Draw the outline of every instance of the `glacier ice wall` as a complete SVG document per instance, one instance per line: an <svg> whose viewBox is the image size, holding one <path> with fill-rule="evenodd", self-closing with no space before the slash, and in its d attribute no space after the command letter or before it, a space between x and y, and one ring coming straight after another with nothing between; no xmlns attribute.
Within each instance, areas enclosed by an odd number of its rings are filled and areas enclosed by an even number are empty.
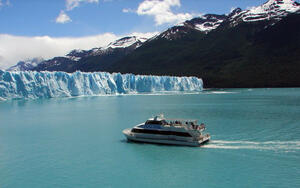
<svg viewBox="0 0 300 188"><path fill-rule="evenodd" d="M112 74L104 72L87 73L79 72L72 73L58 72L12 72L0 70L0 99L5 100L5 99L28 98L44 98L61 97L82 96L105 95L120 94L143 93L151 93L167 91L176 91L195 92L203 90L203 83L201 79L194 77L181 77L159 76L148 76L114 73Z"/></svg>

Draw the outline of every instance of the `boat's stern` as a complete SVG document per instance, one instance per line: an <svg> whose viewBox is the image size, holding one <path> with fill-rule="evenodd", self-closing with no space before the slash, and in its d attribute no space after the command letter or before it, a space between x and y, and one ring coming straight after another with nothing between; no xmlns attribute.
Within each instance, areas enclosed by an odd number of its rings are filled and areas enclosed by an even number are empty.
<svg viewBox="0 0 300 188"><path fill-rule="evenodd" d="M200 145L207 143L210 139L212 137L208 134L205 135L204 134L198 142L199 144Z"/></svg>

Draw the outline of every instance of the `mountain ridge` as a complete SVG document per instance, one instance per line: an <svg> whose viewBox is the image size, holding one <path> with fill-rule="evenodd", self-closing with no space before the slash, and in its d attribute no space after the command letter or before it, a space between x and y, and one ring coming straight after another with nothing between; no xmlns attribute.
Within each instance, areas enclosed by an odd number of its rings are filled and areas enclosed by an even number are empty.
<svg viewBox="0 0 300 188"><path fill-rule="evenodd" d="M207 33L196 32L183 35L175 40L169 40L168 38L158 37L150 42L153 44L146 44L113 66L108 71L132 72L134 73L151 74L155 73L159 75L168 74L180 76L180 75L195 76L201 77L204 81L206 87L300 87L300 80L296 75L297 71L300 72L300 38L300 31L298 26L300 22L299 5L297 4L294 12L286 14L281 13L276 16L265 17L256 21L245 21L239 18L233 19L228 19L222 22L219 27ZM255 19L258 16L252 14ZM139 64L142 60L143 64ZM157 68L164 67L164 69Z"/></svg>
<svg viewBox="0 0 300 188"><path fill-rule="evenodd" d="M298 70L300 66L299 50L300 42L300 32L297 25L300 25L300 4L291 0L270 0L262 5L245 10L237 8L230 13L226 15L207 14L184 22L168 29L150 39L141 41L132 46L127 46L124 48L101 48L99 56L85 56L80 59L75 55L76 51L69 53L68 59L64 65L55 65L56 61L61 61L64 59L54 58L54 63L50 61L48 63L49 67L44 67L40 64L30 70L48 70L52 71L59 70L69 72L73 72L77 70L93 72L94 71L103 71L140 74L187 76L197 76L203 78L207 87L271 87L300 86L300 81L292 72ZM291 62L283 65L278 61ZM278 79L275 75L281 75L282 80ZM92 54L85 51L80 53ZM274 73L267 71L274 69ZM118 46L118 40L114 43ZM130 40L133 38L123 39L124 40ZM254 79L259 77L261 80ZM51 66L55 64L52 70Z"/></svg>

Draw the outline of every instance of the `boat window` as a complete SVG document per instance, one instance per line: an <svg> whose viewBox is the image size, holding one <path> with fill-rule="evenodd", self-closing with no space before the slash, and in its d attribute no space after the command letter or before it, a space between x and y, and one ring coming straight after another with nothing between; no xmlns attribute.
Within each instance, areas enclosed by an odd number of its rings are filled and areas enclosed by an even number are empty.
<svg viewBox="0 0 300 188"><path fill-rule="evenodd" d="M162 121L158 121L148 120L148 122L147 120L145 124L150 124L161 125L164 123Z"/></svg>
<svg viewBox="0 0 300 188"><path fill-rule="evenodd" d="M162 119L162 124L165 125L169 124L168 123L167 121L163 120Z"/></svg>
<svg viewBox="0 0 300 188"><path fill-rule="evenodd" d="M188 137L192 137L189 133L185 132L181 132L165 131L159 130L143 129L132 129L132 132L135 133L153 134L164 135L172 135L177 136Z"/></svg>

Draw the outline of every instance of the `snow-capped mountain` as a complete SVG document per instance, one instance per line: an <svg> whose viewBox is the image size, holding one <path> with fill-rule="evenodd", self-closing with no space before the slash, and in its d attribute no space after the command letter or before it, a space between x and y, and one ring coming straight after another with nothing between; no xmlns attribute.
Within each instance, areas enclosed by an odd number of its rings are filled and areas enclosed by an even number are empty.
<svg viewBox="0 0 300 188"><path fill-rule="evenodd" d="M199 31L205 33L207 33L217 28L223 21L227 19L226 15L207 14L205 15L200 17L194 18L191 20L186 21L168 29L160 34L155 38L164 38L170 40L174 40L186 35L194 31Z"/></svg>
<svg viewBox="0 0 300 188"><path fill-rule="evenodd" d="M208 87L235 87L300 86L300 80L297 74L300 70L300 4L291 0L270 0L262 5L244 10L237 8L225 15L208 14L189 20L170 28L156 36L150 39L138 37L125 37L109 44L110 45L89 50L74 50L63 57L57 57L40 63L31 70L42 71L57 71L74 72L78 70L86 72L102 71L158 75L189 75L204 78Z"/></svg>
<svg viewBox="0 0 300 188"><path fill-rule="evenodd" d="M44 59L42 58L32 58L34 59L30 59L23 61L18 62L17 64L7 69L7 71L23 71L30 70L37 66L39 66L37 65L44 61Z"/></svg>
<svg viewBox="0 0 300 188"><path fill-rule="evenodd" d="M74 49L76 50L73 50L66 55L66 58L68 58L74 61L79 61L81 58L90 54L90 51L78 49Z"/></svg>
<svg viewBox="0 0 300 188"><path fill-rule="evenodd" d="M300 78L298 74L300 71L300 18L299 3L289 0L271 0L260 6L254 7L244 11L238 8L225 15L205 15L185 22L175 26L163 32L152 40L113 65L105 71L116 72L163 75L188 75L202 77L207 87L300 87Z"/></svg>
<svg viewBox="0 0 300 188"><path fill-rule="evenodd" d="M300 4L292 0L270 0L260 6L254 7L247 10L241 11L243 10L239 8L233 9L230 14L224 15L208 14L186 21L166 30L160 34L157 38L164 38L170 40L178 39L192 32L198 31L206 34L216 29L225 21L230 22L232 27L242 22L255 22L260 21L267 20L271 22L270 24L275 24L273 23L280 20L284 17L290 14L296 14L300 13Z"/></svg>
<svg viewBox="0 0 300 188"><path fill-rule="evenodd" d="M137 48L142 44L148 40L148 38L143 37L131 36L129 37L125 37L118 40L109 44L108 46L104 47L104 49L115 48L123 48L132 47Z"/></svg>
<svg viewBox="0 0 300 188"><path fill-rule="evenodd" d="M226 18L224 15L220 15L206 14L208 15L204 15L202 19L198 19L200 20L194 24L194 28L200 31L204 32L208 32L217 28Z"/></svg>
<svg viewBox="0 0 300 188"><path fill-rule="evenodd" d="M78 70L85 71L98 71L102 70L104 66L121 58L130 53L141 46L145 42L149 39L148 38L136 36L127 36L129 37L124 37L113 42L103 47L95 48L88 50L81 50L77 49L73 50L64 57L55 57L49 60L45 61L41 63L37 66L30 70L44 71L42 70L73 72Z"/></svg>
<svg viewBox="0 0 300 188"><path fill-rule="evenodd" d="M292 0L269 0L269 1L260 6L254 7L244 11L239 8L234 9L228 14L219 15L215 14L207 14L184 22L176 25L170 28L150 40L160 39L175 40L191 35L196 32L207 34L217 29L222 25L228 24L232 27L236 26L241 23L267 21L268 25L272 25L288 15L300 13L300 4ZM107 61L111 62L127 55L143 45L148 39L143 37L133 36L125 37L112 42L106 46L95 48L88 50L81 50L77 49L72 51L63 57L58 57L45 61L30 61L20 62L16 65L8 69L9 71L16 70L59 70L71 72L78 70L86 71L85 67L87 60L90 64L94 64L87 70L91 71L97 64L103 66ZM116 56L119 58L112 58L112 56Z"/></svg>
<svg viewBox="0 0 300 188"><path fill-rule="evenodd" d="M231 17L231 19L235 21L252 22L266 20L271 20L273 19L278 21L289 14L294 13L300 13L300 4L292 0L269 0L269 1L260 6L254 7L253 7L248 10L243 11Z"/></svg>
<svg viewBox="0 0 300 188"><path fill-rule="evenodd" d="M115 50L113 49L117 49L124 48L122 49L128 48L135 49L139 47L145 42L149 39L148 38L135 36L127 36L129 37L124 37L113 42L112 42L106 46L105 47L97 48L92 49L90 54L88 55L99 55L107 53L110 53Z"/></svg>
<svg viewBox="0 0 300 188"><path fill-rule="evenodd" d="M135 36L127 36L129 37L124 37L108 44L107 46L96 48L94 48L90 50L83 50L77 49L73 50L69 53L65 57L75 61L79 61L82 57L93 56L101 55L109 53L111 53L116 49L124 48L122 49L128 48L135 49L141 46L144 42L148 40L147 38Z"/></svg>
<svg viewBox="0 0 300 188"><path fill-rule="evenodd" d="M36 58L29 60L24 61L20 61L18 64L11 67L6 70L9 71L19 71L36 70L40 71L45 70L53 71L57 70L61 71L72 72L81 69L81 64L84 64L92 58L94 62L97 59L104 59L108 56L112 56L118 54L120 54L116 56L121 57L129 53L141 46L145 42L149 39L148 38L137 36L127 36L129 37L124 37L113 42L103 47L95 48L88 50L75 49L70 52L62 57L55 57L51 59L45 60L41 58ZM110 57L109 60L114 59ZM106 61L105 59L101 61Z"/></svg>

